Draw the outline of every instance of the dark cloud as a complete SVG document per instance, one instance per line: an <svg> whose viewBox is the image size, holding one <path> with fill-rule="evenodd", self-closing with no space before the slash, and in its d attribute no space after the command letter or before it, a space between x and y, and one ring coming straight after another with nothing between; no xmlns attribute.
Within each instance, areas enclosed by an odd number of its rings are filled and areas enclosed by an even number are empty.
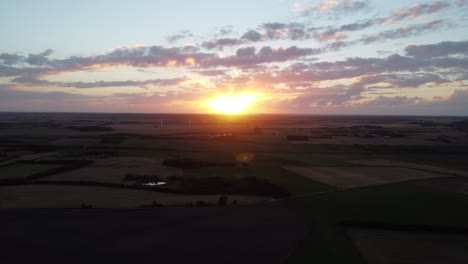
<svg viewBox="0 0 468 264"><path fill-rule="evenodd" d="M468 41L461 41L457 42L451 41L441 42L436 44L422 45L408 45L405 49L406 55L416 57L426 58L437 57L441 57L451 55L458 55L456 54L468 55Z"/></svg>
<svg viewBox="0 0 468 264"><path fill-rule="evenodd" d="M430 3L416 4L407 9L397 11L388 17L371 19L343 25L338 27L329 27L322 29L304 30L305 26L303 24L302 27L303 37L298 39L309 39L311 31L314 38L319 41L337 41L347 37L346 32L358 31L378 25L405 21L415 19L427 15L431 15L445 9L449 8L450 4L443 2L434 2ZM384 31L377 35L364 38L363 41L368 43L382 40L386 38L398 38L423 33L423 32L435 29L441 26L442 21L438 20L426 24L412 25L393 30ZM318 5L325 10L332 10L336 8L348 9L353 10L352 6L365 8L366 4L362 2L353 2L354 4L348 1L339 2L333 1L325 1ZM274 33L284 28L285 24L277 23L271 23L276 27L272 28L275 29ZM270 32L269 36L276 36L278 37L269 39L279 39L278 35L285 38L285 34L273 34Z"/></svg>
<svg viewBox="0 0 468 264"><path fill-rule="evenodd" d="M229 67L241 67L239 68L251 67L259 64L275 62L283 62L297 59L320 53L323 50L292 46L288 48L274 48L267 46L263 47L256 53L254 47L241 48L237 50L236 54L225 57L221 57L214 53L202 53L192 46L168 48L161 46L148 46L150 47L120 48L103 55L84 57L74 56L64 59L56 59L50 60L44 56L34 57L29 57L23 61L29 66L14 67L7 65L0 65L0 77L4 77L15 76L20 77L38 79L37 77L65 72L85 70L99 68L112 67L123 65L137 67L180 67L207 68L220 66Z"/></svg>
<svg viewBox="0 0 468 264"><path fill-rule="evenodd" d="M383 83L390 84L390 87L403 88L401 87L410 88L415 88L425 84L432 83L440 84L452 82L449 79L443 78L437 74L429 73L415 73L411 74L384 74L369 76L362 77L358 83L364 86L374 84Z"/></svg>
<svg viewBox="0 0 468 264"><path fill-rule="evenodd" d="M147 80L141 81L128 80L124 81L108 81L86 82L52 82L35 78L28 76L23 76L12 79L12 81L17 84L20 84L33 87L38 86L49 86L58 87L77 88L82 89L89 88L112 87L144 87L148 85L159 86L171 86L180 84L182 82L187 80L187 78L160 79Z"/></svg>
<svg viewBox="0 0 468 264"><path fill-rule="evenodd" d="M25 62L31 65L37 66L41 66L46 65L49 63L49 59L47 57L53 53L53 50L49 49L48 49L43 52L38 54L29 54L29 55L25 60Z"/></svg>
<svg viewBox="0 0 468 264"><path fill-rule="evenodd" d="M214 49L224 50L223 49L224 47L229 46L234 46L239 44L240 43L238 39L234 38L218 38L220 39L215 39L210 41L206 41L201 44L202 47L209 50Z"/></svg>
<svg viewBox="0 0 468 264"><path fill-rule="evenodd" d="M374 35L367 35L362 38L360 42L367 44L379 41L384 41L392 39L402 38L410 36L419 35L427 32L437 30L448 24L443 20L435 20L426 23L410 25L405 27L401 27L397 29L388 30L378 33Z"/></svg>
<svg viewBox="0 0 468 264"><path fill-rule="evenodd" d="M239 48L236 52L236 56L240 57L253 56L255 55L256 48L254 47L246 47L244 48Z"/></svg>
<svg viewBox="0 0 468 264"><path fill-rule="evenodd" d="M315 32L314 35L315 39L319 41L324 41L333 40L335 41L346 37L345 33L348 32L356 31L364 29L372 26L376 24L376 20L366 20L368 21L361 22L357 22L349 24L346 24L336 28L330 27L324 30L320 30Z"/></svg>
<svg viewBox="0 0 468 264"><path fill-rule="evenodd" d="M313 87L301 90L301 94L289 99L281 99L270 102L271 108L283 111L296 112L300 112L304 113L304 111L308 112L312 109L323 108L331 108L339 106L349 105L351 101L357 100L362 98L361 93L365 90L361 87L353 86L355 87L339 85L325 88Z"/></svg>
<svg viewBox="0 0 468 264"><path fill-rule="evenodd" d="M281 23L275 22L277 23L263 23L260 27L264 33L263 35L263 39L272 40L288 39L295 40L302 40L310 38L310 36L307 31L305 24L301 23Z"/></svg>
<svg viewBox="0 0 468 264"><path fill-rule="evenodd" d="M167 41L172 44L173 43L175 43L180 40L187 38L193 37L194 35L191 31L187 30L183 30L178 33L171 35L167 37Z"/></svg>
<svg viewBox="0 0 468 264"><path fill-rule="evenodd" d="M307 40L313 38L318 41L331 41L338 42L348 37L347 32L359 31L365 29L375 26L415 19L427 15L431 15L450 7L450 4L441 1L437 2L417 4L406 9L395 12L390 16L381 18L374 18L347 24L336 27L332 26L324 27L310 27L307 23L301 22L291 23L273 22L260 24L257 30L250 30L246 32L239 38L231 38L223 37L204 42L200 45L208 50L217 49L221 50L225 47L235 46L249 42L255 42L277 40L294 40L292 41ZM381 32L377 34L363 37L360 42L369 43L389 39L400 38L423 33L441 28L446 23L441 20L435 20L427 23L411 25ZM342 1L326 0L308 11L315 10L342 12L349 12L361 10L368 7L367 2L351 1ZM355 41L346 45L349 46L359 42ZM336 46L334 50L338 50Z"/></svg>
<svg viewBox="0 0 468 264"><path fill-rule="evenodd" d="M219 36L223 36L231 34L233 31L233 27L234 26L231 25L227 26L220 28L216 35Z"/></svg>
<svg viewBox="0 0 468 264"><path fill-rule="evenodd" d="M200 67L214 67L218 66L231 67L240 67L265 63L278 62L282 62L299 59L299 58L311 55L320 53L321 51L317 49L305 48L301 48L294 46L287 48L273 48L269 46L264 46L256 53L251 52L256 50L251 48L242 48L237 50L236 55L225 57L210 58L201 62Z"/></svg>
<svg viewBox="0 0 468 264"><path fill-rule="evenodd" d="M250 30L243 34L244 35L240 38L243 40L245 40L253 42L257 42L261 40L262 39L262 35L256 31L254 30Z"/></svg>
<svg viewBox="0 0 468 264"><path fill-rule="evenodd" d="M8 65L12 65L17 64L23 61L24 59L24 57L20 55L16 54L7 53L3 53L1 54L0 55L0 60L2 64Z"/></svg>
<svg viewBox="0 0 468 264"><path fill-rule="evenodd" d="M385 96L378 96L373 99L366 102L364 104L368 106L396 106L401 105L416 104L422 101L423 101L423 99L419 97L398 96L391 97Z"/></svg>
<svg viewBox="0 0 468 264"><path fill-rule="evenodd" d="M0 65L0 77L8 77L24 75L35 75L43 73L48 70L46 69L41 68L23 67L15 67L3 65Z"/></svg>
<svg viewBox="0 0 468 264"><path fill-rule="evenodd" d="M7 65L11 65L27 63L27 64L37 66L42 66L48 64L49 60L47 57L51 55L54 51L52 49L48 49L38 54L29 54L28 57L22 56L23 55L4 53L0 54L0 58L1 64Z"/></svg>
<svg viewBox="0 0 468 264"><path fill-rule="evenodd" d="M394 76L392 83L396 85L413 85L430 82L442 83L447 81L446 79L437 77L439 71L445 74L455 73L468 70L468 58L452 58L448 57L440 58L420 58L408 57L395 54L384 58L349 58L343 61L329 62L319 62L307 64L295 64L282 70L277 71L274 75L262 76L263 80L270 83L285 83L308 82L315 82L373 75L404 72L409 75ZM390 75L384 75L382 80L390 80ZM427 74L423 74L418 72L431 72L435 75ZM414 79L410 78L410 74L414 76ZM403 80L396 80L401 77Z"/></svg>
<svg viewBox="0 0 468 264"><path fill-rule="evenodd" d="M436 13L442 10L450 8L450 3L439 1L436 2L416 4L408 8L397 11L390 17L385 19L381 19L381 23L390 23L399 22L403 20L419 18L424 16Z"/></svg>

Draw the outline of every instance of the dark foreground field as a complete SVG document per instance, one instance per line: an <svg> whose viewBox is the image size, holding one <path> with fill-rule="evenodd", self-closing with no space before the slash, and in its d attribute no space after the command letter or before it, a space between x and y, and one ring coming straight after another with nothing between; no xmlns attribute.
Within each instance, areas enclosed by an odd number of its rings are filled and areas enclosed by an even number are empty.
<svg viewBox="0 0 468 264"><path fill-rule="evenodd" d="M1 263L113 263L280 263L291 253L297 242L305 237L307 229L304 223L282 203L251 206L241 206L233 208L206 207L202 208L165 208L133 210L21 210L0 210L0 233Z"/></svg>

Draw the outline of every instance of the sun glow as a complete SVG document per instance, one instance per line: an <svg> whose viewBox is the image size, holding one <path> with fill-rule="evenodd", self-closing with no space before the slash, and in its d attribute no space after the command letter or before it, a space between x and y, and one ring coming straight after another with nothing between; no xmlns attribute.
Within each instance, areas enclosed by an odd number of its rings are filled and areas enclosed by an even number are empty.
<svg viewBox="0 0 468 264"><path fill-rule="evenodd" d="M239 114L244 112L258 99L252 94L241 94L237 95L228 95L220 96L210 101L206 104L214 110L219 113L226 114Z"/></svg>

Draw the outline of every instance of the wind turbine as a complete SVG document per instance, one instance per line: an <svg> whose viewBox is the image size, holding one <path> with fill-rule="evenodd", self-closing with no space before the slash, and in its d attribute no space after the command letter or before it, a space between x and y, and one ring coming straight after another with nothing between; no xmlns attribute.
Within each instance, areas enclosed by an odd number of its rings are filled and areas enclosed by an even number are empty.
<svg viewBox="0 0 468 264"><path fill-rule="evenodd" d="M160 128L162 128L164 123L163 121L167 120L165 119L160 118Z"/></svg>

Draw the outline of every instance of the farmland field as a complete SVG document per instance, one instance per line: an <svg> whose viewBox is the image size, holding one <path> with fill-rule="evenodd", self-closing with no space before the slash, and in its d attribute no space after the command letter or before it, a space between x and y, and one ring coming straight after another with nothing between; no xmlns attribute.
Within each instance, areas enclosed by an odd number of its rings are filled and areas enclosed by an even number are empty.
<svg viewBox="0 0 468 264"><path fill-rule="evenodd" d="M465 231L467 227L468 136L463 118L443 117L421 119L417 117L324 116L266 115L238 116L192 115L61 114L45 113L32 118L13 113L0 118L0 205L0 230L9 243L0 244L8 253L4 258L26 263L51 251L40 243L45 235L58 251L49 257L50 263L83 263L93 259L121 261L184 263L190 262L219 263L394 263L410 259L415 263L427 263L449 254L465 262L460 249L466 246ZM16 249L25 247L31 254L26 255ZM99 251L92 249L97 245L107 245ZM87 244L88 237L92 237L95 244ZM82 256L70 260L69 254ZM433 246L441 248L443 252L437 253ZM430 250L434 255L419 254ZM109 258L109 252L119 252Z"/></svg>
<svg viewBox="0 0 468 264"><path fill-rule="evenodd" d="M468 233L445 232L415 231L404 231L390 230L371 228L350 228L346 231L364 258L365 262L370 264L391 263L397 264L416 263L424 259L424 263L429 264L447 263L454 264L459 264L468 263L468 254L465 253L468 246Z"/></svg>
<svg viewBox="0 0 468 264"><path fill-rule="evenodd" d="M201 201L217 205L220 195L190 195L166 193L159 192L91 186L69 186L38 184L31 185L11 186L0 187L0 208L81 208L82 204L91 205L96 208L136 208L142 206L149 206L154 202L167 206L185 206L189 203L194 203ZM237 204L247 204L263 202L269 199L269 197L241 195L228 195L228 204L237 199Z"/></svg>
<svg viewBox="0 0 468 264"><path fill-rule="evenodd" d="M319 182L339 188L349 188L376 185L399 182L412 180L434 178L446 177L446 175L431 172L414 170L410 169L395 167L310 167L288 166L283 167L290 171Z"/></svg>
<svg viewBox="0 0 468 264"><path fill-rule="evenodd" d="M162 160L158 159L150 158L126 157L114 157L112 158L102 159L96 160L95 164L73 171L55 175L47 178L47 180L56 181L85 181L100 182L123 183L126 174L153 175L159 176L163 178L174 175L180 175L182 172L178 169L162 166Z"/></svg>
<svg viewBox="0 0 468 264"><path fill-rule="evenodd" d="M24 179L29 176L33 174L47 171L56 168L60 167L60 165L52 164L11 164L13 165L9 165L1 167L0 168L0 180L3 179Z"/></svg>

